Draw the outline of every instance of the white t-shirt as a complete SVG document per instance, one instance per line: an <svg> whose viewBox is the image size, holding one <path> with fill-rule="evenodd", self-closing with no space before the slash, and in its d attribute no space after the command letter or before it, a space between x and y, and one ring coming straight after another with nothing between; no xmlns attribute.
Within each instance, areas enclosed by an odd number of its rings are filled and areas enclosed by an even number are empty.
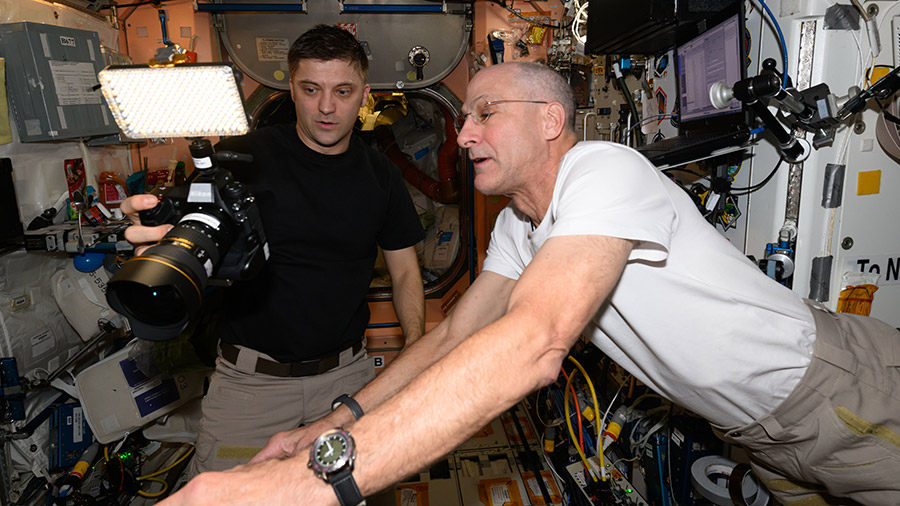
<svg viewBox="0 0 900 506"><path fill-rule="evenodd" d="M539 226L533 231L529 218L510 205L500 213L493 230L484 269L517 280L542 244L551 236L602 235L632 240L635 244L619 282L584 333L610 357L655 391L715 424L727 427L747 424L774 409L798 383L810 361L815 335L814 317L798 295L768 277L704 220L687 194L638 153L622 145L599 141L577 143L562 159L549 209Z"/></svg>

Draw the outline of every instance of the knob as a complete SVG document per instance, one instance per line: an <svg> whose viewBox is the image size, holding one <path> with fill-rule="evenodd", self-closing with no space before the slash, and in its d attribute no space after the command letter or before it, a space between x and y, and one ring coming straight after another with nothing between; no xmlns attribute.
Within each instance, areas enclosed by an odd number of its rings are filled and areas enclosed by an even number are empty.
<svg viewBox="0 0 900 506"><path fill-rule="evenodd" d="M416 80L423 80L424 78L423 68L430 60L430 53L424 46L415 46L408 52L408 60L411 65L416 68Z"/></svg>

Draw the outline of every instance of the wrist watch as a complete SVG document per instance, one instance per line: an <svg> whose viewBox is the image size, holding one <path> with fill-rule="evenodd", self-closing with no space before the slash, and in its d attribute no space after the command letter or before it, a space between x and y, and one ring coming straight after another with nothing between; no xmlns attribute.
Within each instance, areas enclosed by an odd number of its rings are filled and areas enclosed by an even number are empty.
<svg viewBox="0 0 900 506"><path fill-rule="evenodd" d="M350 396L346 394L342 394L332 402L332 411L336 410L339 406L343 404L349 409L356 420L360 419L364 414L364 413L360 405Z"/></svg>
<svg viewBox="0 0 900 506"><path fill-rule="evenodd" d="M341 506L357 506L366 504L365 499L360 492L352 475L356 452L355 442L349 432L340 427L325 432L314 441L310 449L308 467L320 478L333 487Z"/></svg>

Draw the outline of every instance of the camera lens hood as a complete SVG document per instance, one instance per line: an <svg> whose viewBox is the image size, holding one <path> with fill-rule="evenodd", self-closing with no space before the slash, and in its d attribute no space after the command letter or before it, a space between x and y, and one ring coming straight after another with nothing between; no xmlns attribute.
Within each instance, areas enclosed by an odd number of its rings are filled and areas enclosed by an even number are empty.
<svg viewBox="0 0 900 506"><path fill-rule="evenodd" d="M135 336L152 341L161 341L175 338L186 328L190 320L199 310L207 280L206 274L198 260L185 250L169 245L159 245L149 249L145 254L134 258L125 263L109 282L107 288L107 299L112 308L129 319Z"/></svg>

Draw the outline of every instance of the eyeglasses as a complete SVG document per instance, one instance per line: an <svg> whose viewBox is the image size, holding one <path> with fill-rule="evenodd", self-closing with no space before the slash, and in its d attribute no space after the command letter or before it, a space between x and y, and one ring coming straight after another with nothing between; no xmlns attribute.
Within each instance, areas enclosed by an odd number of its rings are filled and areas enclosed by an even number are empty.
<svg viewBox="0 0 900 506"><path fill-rule="evenodd" d="M499 100L479 102L475 104L471 112L463 114L457 117L455 121L457 132L460 132L468 118L471 117L472 121L477 125L484 125L491 115L497 112L490 109L492 105L506 103L522 103L545 104L550 103L546 101L526 100Z"/></svg>

